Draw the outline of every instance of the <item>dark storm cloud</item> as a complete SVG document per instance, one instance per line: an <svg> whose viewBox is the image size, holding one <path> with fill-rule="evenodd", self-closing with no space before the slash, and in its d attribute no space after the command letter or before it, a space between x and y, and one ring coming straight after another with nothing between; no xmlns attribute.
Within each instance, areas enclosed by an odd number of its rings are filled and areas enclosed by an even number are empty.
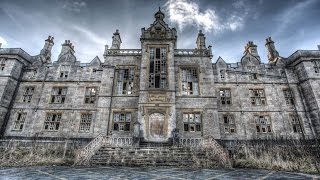
<svg viewBox="0 0 320 180"><path fill-rule="evenodd" d="M194 48L198 30L202 29L205 33L207 38L207 45L213 45L214 61L220 56L229 62L235 62L240 60L245 45L250 39L258 45L260 55L266 63L266 52L264 46L265 37L272 36L281 55L287 57L298 49L315 49L320 42L319 34L320 28L318 21L320 14L320 0L308 0L304 1L296 0L281 1L275 0L238 0L215 1L209 0L202 1L168 0L157 1L149 0L142 1L122 0L113 1L71 0L67 1L57 0L53 1L33 0L0 0L0 39L4 47L21 47L32 55L39 53L47 36L51 35L55 37L55 45L53 49L53 60L56 60L61 48L61 44L68 38L75 44L77 60L88 62L98 54L101 60L105 44L110 45L112 34L116 29L120 30L122 41L122 48L140 48L140 28L149 26L154 20L153 15L160 5L166 16L165 21L172 27L178 27L178 48Z"/></svg>

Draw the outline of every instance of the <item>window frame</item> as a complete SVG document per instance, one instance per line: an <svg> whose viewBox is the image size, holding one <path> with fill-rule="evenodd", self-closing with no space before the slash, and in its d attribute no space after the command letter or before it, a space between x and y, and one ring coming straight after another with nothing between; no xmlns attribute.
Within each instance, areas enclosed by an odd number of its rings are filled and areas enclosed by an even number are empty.
<svg viewBox="0 0 320 180"><path fill-rule="evenodd" d="M5 66L6 68L7 59L5 58L1 58L0 61L0 71L4 71Z"/></svg>
<svg viewBox="0 0 320 180"><path fill-rule="evenodd" d="M98 90L98 88L96 87L86 87L85 90L84 100L84 104L95 104L97 100ZM92 89L93 90L95 91L93 95L92 93ZM89 94L86 93L89 92ZM93 98L93 103L92 101Z"/></svg>
<svg viewBox="0 0 320 180"><path fill-rule="evenodd" d="M45 120L43 126L43 130L49 132L57 132L61 129L60 126L61 128L62 113L56 112L58 113L53 112L50 112L46 113L46 115ZM48 120L50 116L51 116L50 120ZM53 129L50 128L53 127ZM49 126L46 126L47 125ZM47 127L49 128L46 128Z"/></svg>
<svg viewBox="0 0 320 180"><path fill-rule="evenodd" d="M118 132L121 133L128 133L132 131L132 126L133 118L132 120L133 114L132 112L124 111L116 111L118 112L113 112L112 127L112 131ZM118 114L118 118L117 116ZM131 118L128 118L129 117Z"/></svg>
<svg viewBox="0 0 320 180"><path fill-rule="evenodd" d="M92 124L93 120L93 114L91 113L81 113L80 118L79 129L79 133L90 133L91 131Z"/></svg>
<svg viewBox="0 0 320 180"><path fill-rule="evenodd" d="M318 74L320 73L320 60L313 60L312 63L313 63L314 71L317 75Z"/></svg>
<svg viewBox="0 0 320 180"><path fill-rule="evenodd" d="M151 89L167 89L168 87L168 67L167 63L168 57L168 46L149 46L148 49L149 60L148 73L148 88ZM159 48L159 52L158 54L158 50Z"/></svg>
<svg viewBox="0 0 320 180"><path fill-rule="evenodd" d="M62 87L58 86L54 86L56 87L52 87L52 89L49 103L52 104L64 104L66 100L66 98L68 91L68 87L62 86L64 87L60 86ZM55 89L58 89L57 94L55 94ZM61 92L60 90L61 88ZM65 95L64 93L65 91Z"/></svg>
<svg viewBox="0 0 320 180"><path fill-rule="evenodd" d="M296 133L303 134L304 131L303 124L300 118L297 114L291 114L290 113L289 118L292 128L293 133Z"/></svg>
<svg viewBox="0 0 320 180"><path fill-rule="evenodd" d="M249 94L251 102L251 105L254 106L266 106L267 104L267 100L264 88L250 88L249 90ZM260 102L258 105L257 102ZM255 92L257 91L258 93ZM262 92L264 93L261 93ZM264 96L261 96L262 95Z"/></svg>
<svg viewBox="0 0 320 180"><path fill-rule="evenodd" d="M71 70L71 65L62 65L64 64L60 65L59 70L59 76L57 76L61 79L67 79L69 76L69 74Z"/></svg>
<svg viewBox="0 0 320 180"><path fill-rule="evenodd" d="M184 96L195 96L200 95L199 78L199 72L198 67L194 67L190 66L191 67L180 67L180 71L181 87L181 94Z"/></svg>
<svg viewBox="0 0 320 180"><path fill-rule="evenodd" d="M133 95L133 91L135 83L135 67L129 67L127 68L122 68L116 69L116 84L115 93L120 96L122 96Z"/></svg>
<svg viewBox="0 0 320 180"><path fill-rule="evenodd" d="M220 105L224 105L222 106L228 105L232 105L232 96L231 89L229 88L223 88L219 89ZM229 91L229 96L225 96L227 95L226 91Z"/></svg>
<svg viewBox="0 0 320 180"><path fill-rule="evenodd" d="M183 124L183 131L186 132L196 133L197 132L202 132L203 127L202 126L202 114L199 112L188 112L190 113L185 112L182 114ZM197 121L196 119L196 114L198 119ZM186 116L188 120L186 122Z"/></svg>
<svg viewBox="0 0 320 180"><path fill-rule="evenodd" d="M256 128L256 133L260 134L264 134L273 133L272 123L270 115L264 115L266 114L260 115L262 114L256 114L258 115L254 115L254 120ZM265 131L262 130L264 129Z"/></svg>
<svg viewBox="0 0 320 180"><path fill-rule="evenodd" d="M25 103L31 103L35 88L35 86L25 86L24 89L22 96L22 102ZM30 92L31 90L31 94Z"/></svg>
<svg viewBox="0 0 320 180"><path fill-rule="evenodd" d="M284 98L287 106L288 105L295 105L295 100L292 89L288 88L286 88L282 90L283 92Z"/></svg>
<svg viewBox="0 0 320 180"><path fill-rule="evenodd" d="M27 112L17 112L16 115L15 119L13 124L12 131L22 131L24 129L24 125L27 114Z"/></svg>
<svg viewBox="0 0 320 180"><path fill-rule="evenodd" d="M227 134L235 134L236 132L236 125L234 115L230 114L225 114L222 116L222 120L224 125L224 133ZM225 130L228 129L228 131ZM232 130L233 128L233 132Z"/></svg>

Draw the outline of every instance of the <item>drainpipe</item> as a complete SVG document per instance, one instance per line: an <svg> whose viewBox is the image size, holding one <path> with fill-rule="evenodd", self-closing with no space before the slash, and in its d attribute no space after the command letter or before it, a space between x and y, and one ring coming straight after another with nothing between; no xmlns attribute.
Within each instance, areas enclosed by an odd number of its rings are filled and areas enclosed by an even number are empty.
<svg viewBox="0 0 320 180"><path fill-rule="evenodd" d="M111 117L112 103L114 90L115 78L115 72L116 74L115 66L112 66L110 67L114 69L113 78L112 88L110 100L109 113L109 117L107 125L107 136L109 136L109 131L110 127L109 127L110 125Z"/></svg>

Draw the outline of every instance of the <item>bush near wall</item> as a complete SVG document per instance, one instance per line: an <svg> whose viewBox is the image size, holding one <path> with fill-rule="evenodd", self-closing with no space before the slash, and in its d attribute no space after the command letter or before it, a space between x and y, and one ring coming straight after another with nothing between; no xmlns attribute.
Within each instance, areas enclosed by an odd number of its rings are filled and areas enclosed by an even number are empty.
<svg viewBox="0 0 320 180"><path fill-rule="evenodd" d="M249 168L260 168L278 170L309 172L320 173L320 147L319 143L315 140L252 140L248 141L236 142L232 153L233 165L234 167Z"/></svg>
<svg viewBox="0 0 320 180"><path fill-rule="evenodd" d="M25 166L48 165L71 165L74 161L75 151L79 148L76 144L71 141L37 141L15 140L7 140L5 141L1 141L0 152L0 167L9 166Z"/></svg>

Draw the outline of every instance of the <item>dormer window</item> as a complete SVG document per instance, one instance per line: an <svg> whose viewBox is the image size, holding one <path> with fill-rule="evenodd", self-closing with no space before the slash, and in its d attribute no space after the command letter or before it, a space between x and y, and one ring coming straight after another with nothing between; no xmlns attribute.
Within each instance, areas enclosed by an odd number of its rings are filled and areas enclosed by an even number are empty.
<svg viewBox="0 0 320 180"><path fill-rule="evenodd" d="M59 74L60 72L59 77L62 78L68 78L68 77L70 70L71 66L69 65L61 65L60 67L60 71Z"/></svg>
<svg viewBox="0 0 320 180"><path fill-rule="evenodd" d="M166 76L167 76L166 71L166 57L167 49L165 48L150 48L149 51L149 58L150 62L149 69L149 88L162 88L162 89L167 87L167 83Z"/></svg>

